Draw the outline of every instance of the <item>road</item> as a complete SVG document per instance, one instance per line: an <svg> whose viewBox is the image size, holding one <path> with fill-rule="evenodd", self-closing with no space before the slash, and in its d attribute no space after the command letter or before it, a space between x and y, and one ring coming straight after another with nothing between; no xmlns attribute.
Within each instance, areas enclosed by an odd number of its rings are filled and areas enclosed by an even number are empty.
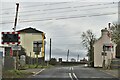
<svg viewBox="0 0 120 80"><path fill-rule="evenodd" d="M36 79L39 80L37 79L42 80L119 80L115 78L115 77L100 71L98 69L92 68L85 68L85 67L81 65L82 66L71 66L67 67L69 66L65 67L55 67L43 70L43 71L36 75L29 77L32 78Z"/></svg>

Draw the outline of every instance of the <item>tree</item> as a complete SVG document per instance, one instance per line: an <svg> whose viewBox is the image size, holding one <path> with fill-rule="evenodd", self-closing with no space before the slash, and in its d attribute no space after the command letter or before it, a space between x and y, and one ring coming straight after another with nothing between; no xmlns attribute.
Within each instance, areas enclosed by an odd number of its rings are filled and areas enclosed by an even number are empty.
<svg viewBox="0 0 120 80"><path fill-rule="evenodd" d="M93 45L96 40L96 38L92 31L91 30L87 30L87 31L82 33L81 38L82 38L82 42L85 47L88 51L88 55L87 53L89 60L90 64L93 68L94 64L94 50Z"/></svg>
<svg viewBox="0 0 120 80"><path fill-rule="evenodd" d="M50 63L52 65L56 65L57 62L56 58L51 58Z"/></svg>
<svg viewBox="0 0 120 80"><path fill-rule="evenodd" d="M117 45L120 41L120 24L116 24L112 23L114 24L110 27L110 30L112 30L112 36L111 37L112 41L114 41Z"/></svg>
<svg viewBox="0 0 120 80"><path fill-rule="evenodd" d="M117 44L116 51L116 58L120 58L120 24L113 24L110 28L110 29L112 33L111 37L112 41L113 41Z"/></svg>

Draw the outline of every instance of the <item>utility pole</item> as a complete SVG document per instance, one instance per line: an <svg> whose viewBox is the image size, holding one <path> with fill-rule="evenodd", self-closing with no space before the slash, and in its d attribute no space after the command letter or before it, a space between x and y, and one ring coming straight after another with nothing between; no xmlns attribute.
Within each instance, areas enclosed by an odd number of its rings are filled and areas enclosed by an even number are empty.
<svg viewBox="0 0 120 80"><path fill-rule="evenodd" d="M77 63L79 60L79 53L77 57Z"/></svg>
<svg viewBox="0 0 120 80"><path fill-rule="evenodd" d="M69 54L69 50L68 48L67 55L67 61L68 63Z"/></svg>
<svg viewBox="0 0 120 80"><path fill-rule="evenodd" d="M51 60L51 37L50 39L50 49L49 56L49 60Z"/></svg>

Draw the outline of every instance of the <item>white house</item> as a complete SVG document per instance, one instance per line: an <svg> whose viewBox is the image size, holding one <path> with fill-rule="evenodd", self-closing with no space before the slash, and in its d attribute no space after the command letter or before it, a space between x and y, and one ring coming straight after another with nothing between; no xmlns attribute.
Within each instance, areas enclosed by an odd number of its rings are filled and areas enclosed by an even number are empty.
<svg viewBox="0 0 120 80"><path fill-rule="evenodd" d="M44 42L45 37L44 32L37 30L34 28L28 27L30 28L21 29L23 30L19 30L16 32L20 32L20 41L21 43L20 44L25 50L27 56L35 58L35 51L34 53L33 48L34 44L33 46L34 41L40 41ZM42 57L44 57L44 51L45 53L44 49L45 47L44 46L46 45L42 45L45 43L42 43L41 54L40 56L40 54L37 56Z"/></svg>
<svg viewBox="0 0 120 80"><path fill-rule="evenodd" d="M103 67L103 63L104 57L102 53L103 51L103 46L104 48L106 53L105 58L105 65L107 68L110 64L112 59L115 58L116 54L115 55L116 51L115 53L116 49L116 45L113 41L112 43L110 36L109 38L109 30L108 32L107 28L103 29L101 31L101 37L95 42L93 46L94 48L94 67Z"/></svg>

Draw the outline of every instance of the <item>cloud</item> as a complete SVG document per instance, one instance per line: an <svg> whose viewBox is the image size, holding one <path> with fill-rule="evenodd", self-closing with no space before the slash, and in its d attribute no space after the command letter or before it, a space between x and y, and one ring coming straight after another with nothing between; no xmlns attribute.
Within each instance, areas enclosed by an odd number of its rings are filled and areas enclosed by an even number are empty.
<svg viewBox="0 0 120 80"><path fill-rule="evenodd" d="M52 58L57 58L55 59L62 58L64 59L62 60L66 60L67 54L67 50L69 49L63 49L57 48L53 48L52 51ZM75 58L76 59L79 54L80 59L84 58L86 56L87 52L83 50L74 50L70 49L69 57L69 61L71 58ZM49 51L46 51L46 60L49 60Z"/></svg>
<svg viewBox="0 0 120 80"><path fill-rule="evenodd" d="M81 8L82 7L76 8L72 8L75 6L84 6L90 4L99 4L97 3L84 3L78 2L66 3L57 5L53 5L39 6L47 3L29 2L21 2L20 5L20 10L18 20L17 30L20 29L22 29L28 27L32 27L44 32L45 32L47 44L46 45L46 59L50 58L49 57L49 39L52 38L52 56L57 58L62 57L65 61L66 59L67 50L70 49L70 58L72 58L72 57L76 59L77 55L79 54L81 58L83 58L85 57L87 53L81 42L82 41L81 36L82 32L84 32L90 29L94 32L98 39L100 36L100 30L103 28L107 27L108 22L113 22L117 20L117 14L115 15L93 16L95 17L82 17L76 18L64 19L56 20L56 18L61 17L70 17L70 15L85 16L87 16L95 14L100 14L108 12L108 13L112 11L115 12L117 11L117 7L112 8L108 8L89 10L85 10L83 9L99 8L104 6L96 6ZM8 8L8 5L12 7L9 8L14 8L12 10L2 11L4 13L9 13L8 16L13 16L13 17L4 18L6 17L4 16L2 16L2 20L1 21L3 22L7 20L8 21L12 21L14 22L14 14L10 14L15 12L15 3L11 3L7 4L8 3L3 3L2 6L3 9ZM1 31L14 31L12 30L13 26L13 23L9 23L11 24L4 24L0 25L1 29ZM49 11L51 10L46 11L46 12L42 10L48 9L61 8L63 7L73 7L69 9L60 10L60 9ZM37 20L46 19L47 17L52 18L52 20L44 21L34 21ZM64 12L62 12L67 10L77 10L79 11ZM31 7L25 8L25 6L37 6L35 7ZM25 11L31 11L33 12L21 13ZM24 22L26 20L31 21L29 22ZM34 11L36 10L41 10L39 11ZM57 13L61 11L62 11L61 13ZM110 6L112 5L108 5L106 6ZM47 4L49 4L48 1ZM42 14L45 13L47 14ZM27 16L22 16L25 15ZM23 22L21 22L22 20ZM83 10L85 11L82 11Z"/></svg>
<svg viewBox="0 0 120 80"><path fill-rule="evenodd" d="M110 1L106 0L98 0L100 1L96 0L50 0L52 1L48 0L33 0L35 1L31 0L20 0L22 1L16 0L11 0L13 1L9 0L0 0L3 2L72 2L76 1L81 2L119 2L119 0L108 0Z"/></svg>

